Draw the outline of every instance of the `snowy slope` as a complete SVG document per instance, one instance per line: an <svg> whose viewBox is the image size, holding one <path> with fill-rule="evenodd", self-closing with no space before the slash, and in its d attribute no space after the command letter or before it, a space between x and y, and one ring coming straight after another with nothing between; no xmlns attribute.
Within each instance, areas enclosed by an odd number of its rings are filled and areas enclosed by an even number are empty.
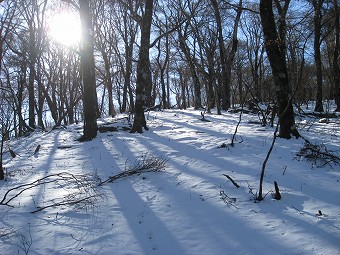
<svg viewBox="0 0 340 255"><path fill-rule="evenodd" d="M243 115L236 138L235 147L228 146L238 120L238 114L208 115L204 116L211 122L200 121L200 112L192 110L167 110L163 112L150 112L148 118L149 131L139 134L131 134L125 131L99 133L97 138L90 142L80 143L76 141L82 129L81 125L74 125L66 128L43 133L34 133L29 137L10 142L11 148L19 155L12 159L9 153L5 154L6 181L0 183L0 199L11 188L49 176L50 181L25 190L6 205L0 205L0 254L310 254L340 254L340 166L331 164L321 167L296 154L305 145L302 139L278 139L267 164L264 185L265 200L260 202L254 202L254 194L258 191L261 167L272 141L274 128L248 123L257 120L257 115ZM340 152L340 123L319 123L315 120L301 120L299 129L305 138L316 144L325 144L328 149ZM166 166L159 172L144 173L101 185L93 190L90 186L80 187L71 174L81 182L95 185L132 166L151 155L167 159ZM126 120L121 116L117 119L102 119L100 125L114 122L114 126L127 125ZM283 199L276 201L271 196L274 181L278 182ZM91 199L75 204L61 204L69 199L79 199L93 195ZM223 174L229 175L241 188L236 188ZM9 193L6 201L19 192L15 190ZM45 206L49 207L36 213L30 213ZM41 146L39 152L33 155L37 145ZM218 148L224 143L227 148Z"/></svg>

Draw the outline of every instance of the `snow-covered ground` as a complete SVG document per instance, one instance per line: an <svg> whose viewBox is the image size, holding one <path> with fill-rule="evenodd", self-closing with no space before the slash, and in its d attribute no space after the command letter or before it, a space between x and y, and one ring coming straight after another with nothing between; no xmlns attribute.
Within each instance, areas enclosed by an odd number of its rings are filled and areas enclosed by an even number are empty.
<svg viewBox="0 0 340 255"><path fill-rule="evenodd" d="M274 128L261 126L255 123L257 116L244 114L238 130L234 147L229 146L239 115L226 113L220 116L211 114L204 115L210 122L201 121L200 111L191 110L168 110L161 112L150 112L148 116L149 131L139 134L131 134L127 131L99 133L97 138L90 142L76 142L81 132L81 125L75 125L62 129L38 133L10 142L10 148L18 154L13 160L9 153L5 154L6 181L0 182L0 200L8 205L0 205L0 254L105 254L298 254L340 254L340 166L308 161L297 154L304 145L304 139L277 140L266 167L263 190L267 195L263 201L255 202L254 195L258 192L261 167L272 142ZM298 119L300 133L312 143L324 145L339 156L340 142L340 118L329 123L319 123L317 119ZM91 184L97 184L112 176L152 157L166 158L166 165L158 172L143 173L114 181L92 189ZM278 181L282 196L282 200L274 200L271 195L274 189L273 181ZM116 127L125 123L122 115L117 119L104 119L100 121L101 125L113 122ZM12 188L29 183L33 185L11 190L3 201L4 194ZM241 188L237 188L223 174L229 175ZM66 204L73 199L79 203ZM33 154L39 144L41 150ZM78 201L91 195L91 199ZM227 147L219 148L223 143Z"/></svg>

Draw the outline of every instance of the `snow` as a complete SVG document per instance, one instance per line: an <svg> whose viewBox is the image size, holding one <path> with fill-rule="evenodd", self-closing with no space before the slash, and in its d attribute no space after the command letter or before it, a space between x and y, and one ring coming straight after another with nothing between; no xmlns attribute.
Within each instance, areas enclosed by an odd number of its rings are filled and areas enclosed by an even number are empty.
<svg viewBox="0 0 340 255"><path fill-rule="evenodd" d="M340 166L334 164L321 167L296 154L304 145L304 139L278 139L267 164L263 187L266 198L260 202L254 201L254 194L258 192L261 168L272 141L274 128L253 123L258 119L257 115L244 114L236 136L235 147L229 146L239 115L226 113L222 115L206 114L205 118L211 122L201 122L201 112L192 110L168 110L160 112L149 112L147 121L150 129L142 134L131 134L123 129L128 123L124 116L98 120L99 125L112 125L118 127L119 131L100 133L94 141L80 143L76 141L82 130L81 124L47 132L37 132L28 137L10 141L10 146L19 155L12 159L9 153L5 153L6 181L0 183L0 199L10 189L52 174L65 173L86 177L86 181L98 183L134 165L137 161L150 155L167 159L166 166L159 172L150 172L132 176L99 186L94 191L60 180L28 189L10 201L9 206L0 205L0 254L212 254L340 254ZM314 144L324 144L331 151L339 152L339 122L320 123L312 119L298 119L300 133ZM80 197L93 194L96 198L74 205L63 205L52 207L33 213L36 209L71 198L75 194ZM273 199L274 181L278 182L282 197L279 201ZM237 189L223 174L229 175L241 187ZM38 145L42 145L39 152L32 155ZM219 148L224 142L227 148Z"/></svg>

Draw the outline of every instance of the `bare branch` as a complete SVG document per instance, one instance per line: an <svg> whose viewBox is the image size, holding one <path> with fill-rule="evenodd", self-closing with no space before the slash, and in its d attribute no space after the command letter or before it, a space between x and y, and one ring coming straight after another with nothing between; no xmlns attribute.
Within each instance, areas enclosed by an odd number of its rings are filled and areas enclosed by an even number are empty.
<svg viewBox="0 0 340 255"><path fill-rule="evenodd" d="M188 20L186 19L180 22L180 23L176 25L172 28L164 33L163 33L156 38L150 45L149 47L151 48L155 46L159 40L160 40L165 36L170 34L174 32Z"/></svg>
<svg viewBox="0 0 340 255"><path fill-rule="evenodd" d="M72 5L77 11L81 11L80 10L79 4L78 6L73 0L60 0L66 3L68 3Z"/></svg>
<svg viewBox="0 0 340 255"><path fill-rule="evenodd" d="M158 172L166 166L166 163L167 159L165 158L160 158L153 155L147 155L147 154L143 156L141 160L136 161L132 167L127 168L127 170L121 172L113 176L111 176L106 180L100 183L99 185L105 184L106 183L110 183L116 180L134 175L138 175L142 173L149 172Z"/></svg>

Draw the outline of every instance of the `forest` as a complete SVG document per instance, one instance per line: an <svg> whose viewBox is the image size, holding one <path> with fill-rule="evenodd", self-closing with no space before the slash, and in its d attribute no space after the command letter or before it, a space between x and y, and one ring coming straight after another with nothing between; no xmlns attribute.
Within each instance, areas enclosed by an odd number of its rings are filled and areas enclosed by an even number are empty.
<svg viewBox="0 0 340 255"><path fill-rule="evenodd" d="M339 0L38 0L0 0L0 254L190 254L340 254L339 152L340 82L340 14Z"/></svg>
<svg viewBox="0 0 340 255"><path fill-rule="evenodd" d="M37 128L42 129L66 125L85 120L84 134L92 138L95 119L101 116L113 116L117 113L134 113L136 119L143 119L142 110L152 107L186 109L192 107L209 112L216 107L217 114L245 103L255 106L262 101L278 110L279 116L291 115L290 110L282 114L287 105L294 104L297 108L312 101L316 102L314 112L329 112L323 101L335 100L339 111L339 9L337 1L321 0L291 1L262 1L262 15L258 1L242 1L237 2L209 0L191 1L125 1L121 0L71 1L26 0L22 1L1 1L0 49L1 123L2 137L20 137ZM287 137L291 134L281 134Z"/></svg>

